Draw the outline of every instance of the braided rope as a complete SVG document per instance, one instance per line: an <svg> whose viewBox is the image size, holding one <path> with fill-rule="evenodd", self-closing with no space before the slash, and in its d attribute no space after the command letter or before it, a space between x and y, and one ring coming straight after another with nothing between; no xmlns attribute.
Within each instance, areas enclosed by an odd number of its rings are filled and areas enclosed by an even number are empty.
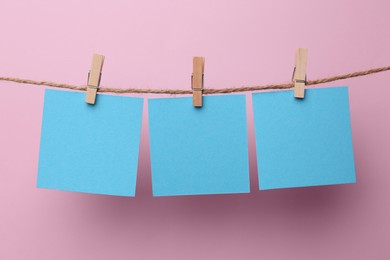
<svg viewBox="0 0 390 260"><path fill-rule="evenodd" d="M203 91L204 95L211 94L219 94L243 92L254 91L278 89L290 89L294 87L294 83L285 83L283 84L274 84L258 86L247 86L228 88L216 89L208 88ZM122 94L126 93L149 94L192 94L192 90L166 89L149 89L127 88L122 88L100 87L97 92L106 93L111 93ZM390 70L390 66L377 68L330 77L314 80L310 80L306 82L306 85L316 85L335 81L345 79L364 76ZM33 80L9 77L0 77L0 81L6 81L24 84L36 85L40 85L59 88L82 91L86 91L86 86L81 86L66 84L44 81L37 81Z"/></svg>

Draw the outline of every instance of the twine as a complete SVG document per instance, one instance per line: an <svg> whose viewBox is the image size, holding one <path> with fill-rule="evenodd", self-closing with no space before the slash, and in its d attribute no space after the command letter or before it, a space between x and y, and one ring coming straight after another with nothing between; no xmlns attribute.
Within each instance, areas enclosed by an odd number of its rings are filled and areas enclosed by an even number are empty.
<svg viewBox="0 0 390 260"><path fill-rule="evenodd" d="M217 89L209 88L203 90L203 94L207 95L210 94L221 94L242 92L266 90L289 89L294 88L294 83L275 84L256 86L247 86L227 88ZM150 89L128 88L99 87L97 92L106 93L124 94L126 93L149 94L192 94L192 90L166 89ZM375 68L363 71L356 72L314 80L310 80L306 82L306 86L322 84L335 81L345 79L364 76L390 70L390 65L385 67ZM82 91L86 90L87 86L79 86L75 85L43 81L38 81L26 79L9 77L0 77L0 81L6 81L34 85L40 85L58 88Z"/></svg>

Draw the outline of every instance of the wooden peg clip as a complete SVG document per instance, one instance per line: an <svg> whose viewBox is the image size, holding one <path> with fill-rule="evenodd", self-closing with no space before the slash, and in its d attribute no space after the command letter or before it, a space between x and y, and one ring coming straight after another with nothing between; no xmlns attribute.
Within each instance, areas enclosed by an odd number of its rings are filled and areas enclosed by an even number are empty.
<svg viewBox="0 0 390 260"><path fill-rule="evenodd" d="M88 80L86 94L86 98L85 102L89 104L95 104L97 91L100 84L101 74L102 69L104 61L104 55L94 54L93 57L90 71L88 76Z"/></svg>
<svg viewBox="0 0 390 260"><path fill-rule="evenodd" d="M205 58L203 57L193 57L193 70L192 79L193 101L193 106L196 107L202 107L202 100L203 88L204 68Z"/></svg>
<svg viewBox="0 0 390 260"><path fill-rule="evenodd" d="M300 48L296 50L295 65L293 76L294 88L294 97L297 98L301 98L303 99L305 94L306 76L307 60L308 54L308 50L305 48Z"/></svg>

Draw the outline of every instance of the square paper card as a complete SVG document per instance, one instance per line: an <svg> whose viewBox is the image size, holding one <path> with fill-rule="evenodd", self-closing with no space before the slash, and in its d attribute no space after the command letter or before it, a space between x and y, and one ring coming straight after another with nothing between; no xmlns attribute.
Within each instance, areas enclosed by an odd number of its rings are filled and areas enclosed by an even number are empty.
<svg viewBox="0 0 390 260"><path fill-rule="evenodd" d="M295 187L351 183L356 183L351 132L348 93L348 87L339 87L335 88L306 89L304 99L295 99L292 91L283 91L253 94L253 103L259 182L260 190Z"/></svg>
<svg viewBox="0 0 390 260"><path fill-rule="evenodd" d="M148 100L150 138L152 181L153 196L209 194L240 193L249 192L248 142L247 137L246 108L245 95L226 95L224 96L209 96L203 97L203 107L195 108L192 104L192 97L176 98L164 98L152 99Z"/></svg>
<svg viewBox="0 0 390 260"><path fill-rule="evenodd" d="M98 94L96 104L90 105L85 103L85 93L53 90L45 90L45 96L42 126L37 186L41 188L47 188L72 191L123 196L134 196L135 192L143 103L143 99L127 97L103 95Z"/></svg>

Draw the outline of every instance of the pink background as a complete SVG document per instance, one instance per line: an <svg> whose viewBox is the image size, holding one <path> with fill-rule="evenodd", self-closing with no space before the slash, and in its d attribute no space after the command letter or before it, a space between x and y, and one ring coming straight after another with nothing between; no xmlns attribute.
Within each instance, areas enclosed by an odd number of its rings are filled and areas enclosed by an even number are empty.
<svg viewBox="0 0 390 260"><path fill-rule="evenodd" d="M326 86L349 85L354 147L358 184L265 191L258 191L251 101L248 94L251 194L152 198L147 113L145 105L136 198L113 197L37 189L36 182L44 87L0 82L0 259L280 259L389 259L390 221L390 136L389 114L390 110L390 72L332 83ZM0 75L76 84L85 84L93 52L106 55L102 85L117 87L166 88L189 88L193 55L206 56L205 87L224 87L286 82L291 79L295 48L309 47L308 79L312 79L376 67L390 65L389 0L365 1L312 1L242 1L204 1L104 1L28 1L2 0L0 20L2 36L0 42Z"/></svg>

